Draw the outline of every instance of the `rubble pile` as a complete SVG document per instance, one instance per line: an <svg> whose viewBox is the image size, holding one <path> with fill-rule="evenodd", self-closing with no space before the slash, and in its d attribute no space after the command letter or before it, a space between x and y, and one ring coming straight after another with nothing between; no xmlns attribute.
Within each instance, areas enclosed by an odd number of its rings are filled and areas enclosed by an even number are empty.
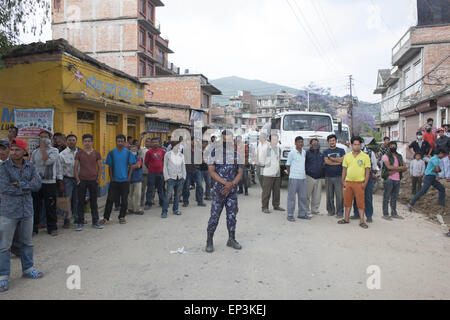
<svg viewBox="0 0 450 320"><path fill-rule="evenodd" d="M414 209L417 213L418 212L422 213L426 215L432 220L436 222L438 221L436 217L438 214L442 215L446 224L450 225L450 182L446 182L443 178L438 181L445 187L446 191L446 203L447 207L443 209L442 207L438 205L438 191L433 187L430 188L426 195L425 195L415 204ZM406 205L413 197L412 190L412 178L410 175L409 170L403 174L402 185L401 183L400 193L398 201L401 203Z"/></svg>

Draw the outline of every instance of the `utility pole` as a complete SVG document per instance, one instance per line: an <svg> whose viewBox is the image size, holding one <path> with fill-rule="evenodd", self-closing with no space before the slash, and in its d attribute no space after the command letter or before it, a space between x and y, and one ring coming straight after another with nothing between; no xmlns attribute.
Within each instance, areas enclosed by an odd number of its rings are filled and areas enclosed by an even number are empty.
<svg viewBox="0 0 450 320"><path fill-rule="evenodd" d="M351 120L351 124L350 128L351 132L351 136L354 136L354 125L353 108L353 101L352 90L352 86L353 82L352 75L350 75L349 78L350 97L350 104L348 109L350 118Z"/></svg>
<svg viewBox="0 0 450 320"><path fill-rule="evenodd" d="M310 93L308 89L307 94L307 111L310 112Z"/></svg>

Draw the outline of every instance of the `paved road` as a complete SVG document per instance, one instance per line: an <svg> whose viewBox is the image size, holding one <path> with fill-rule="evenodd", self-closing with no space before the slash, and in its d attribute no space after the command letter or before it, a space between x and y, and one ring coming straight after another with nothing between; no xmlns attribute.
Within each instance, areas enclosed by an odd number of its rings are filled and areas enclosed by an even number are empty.
<svg viewBox="0 0 450 320"><path fill-rule="evenodd" d="M249 197L240 197L237 238L244 248L240 252L226 247L227 234L225 220L222 216L215 238L215 251L212 255L204 252L209 208L184 207L182 216L169 215L168 219L161 219L157 208L150 210L143 216L129 216L127 225L119 225L115 212L113 224L102 230L87 228L80 233L73 230L61 230L59 237L53 238L43 232L35 238L35 260L38 267L47 274L42 280L20 279L20 259L13 259L10 292L0 295L0 299L394 299L450 299L450 241L443 237L443 228L427 221L416 213L406 213L403 206L400 213L406 216L406 220L389 222L381 219L381 196L375 196L375 218L368 230L362 230L354 220L350 225L337 225L335 217L315 216L312 221L298 221L290 224L282 213L262 214L260 208L260 189L252 186ZM81 267L81 290L66 289L66 270L71 264ZM369 290L365 284L369 276L366 272L369 265L378 265L381 271L381 290ZM186 254L169 254L180 247L185 247ZM286 205L287 191L282 189L282 205ZM324 194L320 211L325 212Z"/></svg>

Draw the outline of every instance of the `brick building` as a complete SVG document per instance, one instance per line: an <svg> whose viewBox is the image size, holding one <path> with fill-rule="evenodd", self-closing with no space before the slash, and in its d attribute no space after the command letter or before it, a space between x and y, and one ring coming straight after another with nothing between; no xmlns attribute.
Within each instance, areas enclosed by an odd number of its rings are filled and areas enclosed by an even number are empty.
<svg viewBox="0 0 450 320"><path fill-rule="evenodd" d="M53 39L65 38L73 46L100 61L112 67L134 76L143 77L157 75L167 75L179 73L179 68L168 62L168 54L173 53L169 46L169 41L161 36L160 26L156 19L156 8L165 5L159 0L52 0L52 29Z"/></svg>
<svg viewBox="0 0 450 320"><path fill-rule="evenodd" d="M184 74L186 75L146 77L140 80L147 83L146 100L151 104L155 102L189 106L189 122L201 120L205 126L210 123L210 113L213 95L222 95L221 91L208 82L207 78L200 74Z"/></svg>
<svg viewBox="0 0 450 320"><path fill-rule="evenodd" d="M381 121L378 123L384 136L388 136L405 144L414 140L416 131L426 122L427 118L433 118L436 127L450 122L450 20L445 24L430 24L411 27L395 46L392 50L392 68L378 70L377 87L373 93L382 95ZM424 19L419 17L423 24Z"/></svg>
<svg viewBox="0 0 450 320"><path fill-rule="evenodd" d="M187 125L191 124L190 123L190 106L186 105L182 105L166 103L150 102L146 101L146 107L150 107L158 112L151 114L151 117L155 118L164 119L169 119L175 122Z"/></svg>

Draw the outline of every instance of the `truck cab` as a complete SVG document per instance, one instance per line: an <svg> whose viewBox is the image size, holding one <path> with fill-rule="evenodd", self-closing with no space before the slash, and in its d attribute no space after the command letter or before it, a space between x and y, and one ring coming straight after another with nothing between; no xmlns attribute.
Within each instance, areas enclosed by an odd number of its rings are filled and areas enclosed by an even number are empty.
<svg viewBox="0 0 450 320"><path fill-rule="evenodd" d="M339 124L335 123L334 124L333 126L335 134L337 137L337 146L344 149L348 153L351 149L350 145L351 135L350 131L349 126L345 124L341 124L341 130L339 130Z"/></svg>
<svg viewBox="0 0 450 320"><path fill-rule="evenodd" d="M333 127L333 120L331 115L327 113L294 111L288 111L280 114L272 118L271 127L270 129L279 131L279 137L281 152L280 166L281 164L282 173L285 168L288 155L291 150L295 148L295 138L298 136L302 136L304 140L304 145L305 151L309 149L310 139L317 138L322 150L327 149L328 147L327 137L332 134L334 134Z"/></svg>
<svg viewBox="0 0 450 320"><path fill-rule="evenodd" d="M336 135L338 138L338 143L340 143L346 145L350 142L351 136L350 138L350 133L349 126L345 124L342 124L341 127L341 131L339 131L339 124L335 123L333 126L334 131Z"/></svg>

